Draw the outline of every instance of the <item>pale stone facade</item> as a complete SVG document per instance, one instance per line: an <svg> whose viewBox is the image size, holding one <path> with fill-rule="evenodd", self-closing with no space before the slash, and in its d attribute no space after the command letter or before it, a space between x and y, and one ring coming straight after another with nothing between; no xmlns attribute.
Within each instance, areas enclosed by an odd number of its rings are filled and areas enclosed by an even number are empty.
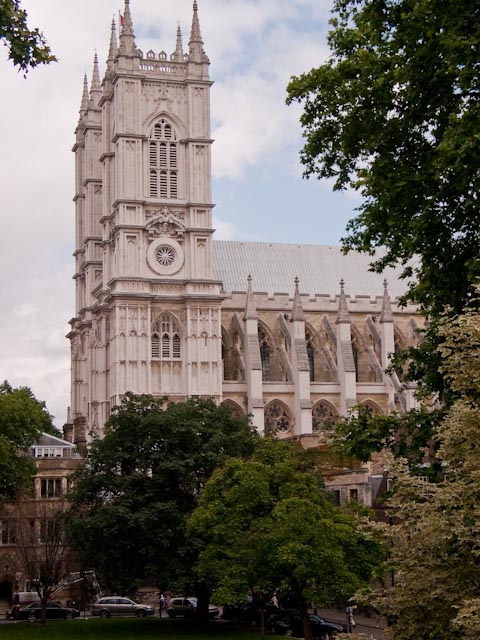
<svg viewBox="0 0 480 640"><path fill-rule="evenodd" d="M47 519L65 508L65 498L70 487L70 477L84 460L72 443L49 434L44 433L39 440L30 447L29 453L35 464L34 486L32 495L12 505L5 505L0 515L0 618L4 619L6 612L11 610L14 593L20 591L34 591L33 581L39 575L27 575L22 558L22 551L18 551L17 545L19 544L18 527L24 525L26 518L30 522L38 548L38 558L42 555L45 542L43 529ZM68 589L57 594L56 598L65 602L68 597Z"/></svg>
<svg viewBox="0 0 480 640"><path fill-rule="evenodd" d="M174 54L142 52L136 47L128 0L118 43L113 23L104 82L101 81L96 57L90 90L85 82L74 149L76 160L76 314L71 321L72 381L72 408L75 443L80 444L102 433L112 407L120 402L125 392L147 393L181 400L193 395L209 396L219 402L228 402L240 413L250 413L258 430L273 428L280 437L300 438L308 447L325 441L331 422L362 402L378 413L403 410L414 405L413 389L403 388L396 377L383 372L397 346L416 342L418 317L414 307L400 307L398 273L391 270L384 288L380 276L368 273L368 259L352 255L339 258L335 248L275 246L279 258L268 258L270 244L214 242L212 236L210 97L209 61L204 51L195 0L188 52L184 53L179 27ZM314 272L326 277L309 286L309 295L301 293ZM270 274L272 291L262 286L262 269ZM228 283L226 275L236 272L238 285ZM352 275L344 284L339 282L349 269Z"/></svg>

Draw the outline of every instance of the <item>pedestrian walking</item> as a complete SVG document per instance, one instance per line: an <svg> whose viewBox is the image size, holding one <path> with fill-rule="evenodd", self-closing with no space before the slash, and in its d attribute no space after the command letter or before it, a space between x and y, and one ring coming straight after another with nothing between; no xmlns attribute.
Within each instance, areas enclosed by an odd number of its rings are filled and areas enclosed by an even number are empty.
<svg viewBox="0 0 480 640"><path fill-rule="evenodd" d="M159 609L160 617L164 616L163 615L163 611L165 610L166 603L166 600L164 595L165 594L161 593L159 599Z"/></svg>
<svg viewBox="0 0 480 640"><path fill-rule="evenodd" d="M352 633L354 632L356 627L356 623L353 614L354 610L353 606L348 605L345 610L346 615L347 619L348 632Z"/></svg>

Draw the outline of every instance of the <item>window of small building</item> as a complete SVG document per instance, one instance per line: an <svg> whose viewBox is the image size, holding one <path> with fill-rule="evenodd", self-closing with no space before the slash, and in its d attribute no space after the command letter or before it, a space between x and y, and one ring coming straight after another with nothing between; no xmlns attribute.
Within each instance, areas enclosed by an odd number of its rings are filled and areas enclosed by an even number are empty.
<svg viewBox="0 0 480 640"><path fill-rule="evenodd" d="M41 498L54 498L62 496L62 480L59 478L52 479L41 479Z"/></svg>
<svg viewBox="0 0 480 640"><path fill-rule="evenodd" d="M2 545L6 545L15 544L16 540L16 528L14 520L6 519L0 522L1 530L1 541Z"/></svg>

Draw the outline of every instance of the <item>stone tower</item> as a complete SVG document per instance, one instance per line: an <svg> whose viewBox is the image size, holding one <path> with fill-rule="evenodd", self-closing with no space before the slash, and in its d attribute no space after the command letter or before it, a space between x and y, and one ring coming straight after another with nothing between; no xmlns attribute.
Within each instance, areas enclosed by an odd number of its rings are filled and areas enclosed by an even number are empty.
<svg viewBox="0 0 480 640"><path fill-rule="evenodd" d="M72 413L76 442L103 435L103 427L112 409L127 391L184 399L194 394L222 400L221 283L213 278L212 236L210 100L209 60L204 51L196 0L193 5L193 15L188 52L184 53L180 26L177 31L175 51L170 55L149 51L145 54L136 46L129 4L126 0L118 40L113 22L106 71L101 83L96 55L90 88L85 79L74 150L76 161L76 238L75 253L76 311L69 335L72 353Z"/></svg>

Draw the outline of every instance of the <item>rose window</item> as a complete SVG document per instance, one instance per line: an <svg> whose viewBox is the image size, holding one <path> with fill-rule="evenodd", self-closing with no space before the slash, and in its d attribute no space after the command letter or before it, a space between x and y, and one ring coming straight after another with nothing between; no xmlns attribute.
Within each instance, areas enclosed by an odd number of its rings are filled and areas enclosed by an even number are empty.
<svg viewBox="0 0 480 640"><path fill-rule="evenodd" d="M333 409L329 406L323 403L320 403L313 408L312 417L312 428L314 432L322 431L326 430L330 430L334 427L336 420L336 415Z"/></svg>
<svg viewBox="0 0 480 640"><path fill-rule="evenodd" d="M155 254L155 258L159 265L163 267L168 267L172 265L175 261L176 257L176 253L172 246L165 245L161 245L156 249Z"/></svg>
<svg viewBox="0 0 480 640"><path fill-rule="evenodd" d="M265 425L267 433L274 433L279 432L284 433L290 430L291 423L290 418L285 409L278 403L274 402L267 408L265 418Z"/></svg>

